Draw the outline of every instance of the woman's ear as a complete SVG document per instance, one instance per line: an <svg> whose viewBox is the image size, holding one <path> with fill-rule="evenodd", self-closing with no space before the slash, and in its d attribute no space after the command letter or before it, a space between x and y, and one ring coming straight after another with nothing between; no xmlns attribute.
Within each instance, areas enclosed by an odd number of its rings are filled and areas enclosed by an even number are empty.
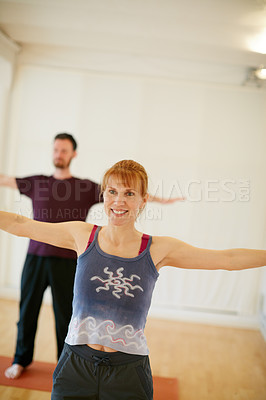
<svg viewBox="0 0 266 400"><path fill-rule="evenodd" d="M149 194L147 193L143 198L143 204L141 208L144 209L146 205L146 203L147 203L149 198Z"/></svg>

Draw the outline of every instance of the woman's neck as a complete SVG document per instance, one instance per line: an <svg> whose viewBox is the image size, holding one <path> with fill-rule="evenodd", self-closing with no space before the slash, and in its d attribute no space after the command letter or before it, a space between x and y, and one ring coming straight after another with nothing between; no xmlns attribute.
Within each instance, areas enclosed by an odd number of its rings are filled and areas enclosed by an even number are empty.
<svg viewBox="0 0 266 400"><path fill-rule="evenodd" d="M137 257L141 243L142 234L136 230L134 226L109 226L107 225L102 228L99 233L99 238L98 242L101 249L106 253L117 256L121 257L130 258Z"/></svg>
<svg viewBox="0 0 266 400"><path fill-rule="evenodd" d="M141 237L141 233L137 231L134 225L128 225L116 226L109 224L108 225L102 228L102 235L104 236L105 240L107 240L112 243L117 244L122 244L125 242L127 243L133 239L137 239L137 238Z"/></svg>

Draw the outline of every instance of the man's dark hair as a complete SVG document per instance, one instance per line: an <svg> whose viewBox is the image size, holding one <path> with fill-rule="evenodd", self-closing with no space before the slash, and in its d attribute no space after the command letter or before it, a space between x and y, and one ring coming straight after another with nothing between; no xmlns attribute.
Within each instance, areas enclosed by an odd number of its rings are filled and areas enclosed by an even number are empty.
<svg viewBox="0 0 266 400"><path fill-rule="evenodd" d="M77 147L77 143L73 136L71 134L65 133L60 133L55 136L54 141L57 139L65 139L69 140L72 144L73 146L73 150L75 151Z"/></svg>

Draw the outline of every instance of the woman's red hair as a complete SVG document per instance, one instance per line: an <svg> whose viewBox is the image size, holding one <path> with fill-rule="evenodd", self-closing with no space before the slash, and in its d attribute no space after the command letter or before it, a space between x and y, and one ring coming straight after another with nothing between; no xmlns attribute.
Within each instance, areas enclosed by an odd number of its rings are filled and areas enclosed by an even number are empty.
<svg viewBox="0 0 266 400"><path fill-rule="evenodd" d="M102 182L101 189L103 193L108 185L108 181L111 176L121 179L124 185L130 187L138 187L143 198L147 194L148 190L148 177L146 171L142 165L132 160L122 160L115 164L105 172Z"/></svg>

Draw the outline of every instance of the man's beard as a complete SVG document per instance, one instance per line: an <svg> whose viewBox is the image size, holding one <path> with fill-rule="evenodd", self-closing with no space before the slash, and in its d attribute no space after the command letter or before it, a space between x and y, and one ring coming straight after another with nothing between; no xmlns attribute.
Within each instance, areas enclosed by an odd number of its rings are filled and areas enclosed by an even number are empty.
<svg viewBox="0 0 266 400"><path fill-rule="evenodd" d="M54 160L53 162L55 167L59 169L64 169L68 167L69 167L71 160L71 158L68 163L62 160Z"/></svg>

